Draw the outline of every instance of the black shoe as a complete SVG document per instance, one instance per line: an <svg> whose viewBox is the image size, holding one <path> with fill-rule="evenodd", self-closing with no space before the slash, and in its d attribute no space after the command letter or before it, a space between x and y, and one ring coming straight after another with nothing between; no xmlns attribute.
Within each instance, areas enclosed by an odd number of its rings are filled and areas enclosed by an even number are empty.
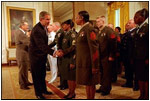
<svg viewBox="0 0 150 101"><path fill-rule="evenodd" d="M138 91L140 89L137 87L133 87L133 91Z"/></svg>
<svg viewBox="0 0 150 101"><path fill-rule="evenodd" d="M117 81L117 79L112 79L112 83L118 82Z"/></svg>
<svg viewBox="0 0 150 101"><path fill-rule="evenodd" d="M30 86L34 84L29 82L27 85L28 86Z"/></svg>
<svg viewBox="0 0 150 101"><path fill-rule="evenodd" d="M102 92L101 95L104 96L111 94L110 93L110 92L105 93L107 92Z"/></svg>
<svg viewBox="0 0 150 101"><path fill-rule="evenodd" d="M75 98L76 94L74 94L74 95L70 97L69 96L65 99L71 99Z"/></svg>
<svg viewBox="0 0 150 101"><path fill-rule="evenodd" d="M65 90L67 88L64 87L60 87L60 90Z"/></svg>
<svg viewBox="0 0 150 101"><path fill-rule="evenodd" d="M37 97L36 95L37 99L44 99L46 98L42 95L38 95Z"/></svg>
<svg viewBox="0 0 150 101"><path fill-rule="evenodd" d="M20 89L27 90L31 89L27 86L21 86Z"/></svg>
<svg viewBox="0 0 150 101"><path fill-rule="evenodd" d="M69 96L69 92L68 94L63 97L63 98L67 98Z"/></svg>
<svg viewBox="0 0 150 101"><path fill-rule="evenodd" d="M99 89L95 91L97 92L95 93L99 93L103 92Z"/></svg>
<svg viewBox="0 0 150 101"><path fill-rule="evenodd" d="M127 87L132 88L134 86L131 84L125 84L120 87Z"/></svg>
<svg viewBox="0 0 150 101"><path fill-rule="evenodd" d="M59 88L61 88L61 85L58 85L60 86L56 86Z"/></svg>
<svg viewBox="0 0 150 101"><path fill-rule="evenodd" d="M49 91L45 91L47 92L43 92L43 94L50 95L53 93Z"/></svg>
<svg viewBox="0 0 150 101"><path fill-rule="evenodd" d="M64 90L68 88L69 87L60 87L60 90Z"/></svg>
<svg viewBox="0 0 150 101"><path fill-rule="evenodd" d="M126 79L126 77L125 76L121 76L121 78Z"/></svg>

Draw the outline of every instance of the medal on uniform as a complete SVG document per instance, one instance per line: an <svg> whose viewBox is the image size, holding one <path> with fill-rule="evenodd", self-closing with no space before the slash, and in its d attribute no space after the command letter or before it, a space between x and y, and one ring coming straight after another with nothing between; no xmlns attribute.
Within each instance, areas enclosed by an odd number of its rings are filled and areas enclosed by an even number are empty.
<svg viewBox="0 0 150 101"><path fill-rule="evenodd" d="M67 40L68 39L63 39L63 43L65 43Z"/></svg>
<svg viewBox="0 0 150 101"><path fill-rule="evenodd" d="M140 34L140 38L141 37L146 34L144 33L138 33Z"/></svg>
<svg viewBox="0 0 150 101"><path fill-rule="evenodd" d="M58 33L58 39L60 37L61 33Z"/></svg>
<svg viewBox="0 0 150 101"><path fill-rule="evenodd" d="M72 45L75 45L75 42L77 41L73 40L72 43Z"/></svg>
<svg viewBox="0 0 150 101"><path fill-rule="evenodd" d="M83 37L84 36L84 32L83 31L80 33L80 37Z"/></svg>
<svg viewBox="0 0 150 101"><path fill-rule="evenodd" d="M75 38L75 34L71 34L71 37L74 38Z"/></svg>

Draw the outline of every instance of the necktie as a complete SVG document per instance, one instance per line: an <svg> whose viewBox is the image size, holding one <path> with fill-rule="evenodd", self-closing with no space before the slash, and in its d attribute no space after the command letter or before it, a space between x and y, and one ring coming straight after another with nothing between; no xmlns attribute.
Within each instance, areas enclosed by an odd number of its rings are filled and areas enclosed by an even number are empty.
<svg viewBox="0 0 150 101"><path fill-rule="evenodd" d="M46 27L45 26L46 35L48 35L48 32Z"/></svg>

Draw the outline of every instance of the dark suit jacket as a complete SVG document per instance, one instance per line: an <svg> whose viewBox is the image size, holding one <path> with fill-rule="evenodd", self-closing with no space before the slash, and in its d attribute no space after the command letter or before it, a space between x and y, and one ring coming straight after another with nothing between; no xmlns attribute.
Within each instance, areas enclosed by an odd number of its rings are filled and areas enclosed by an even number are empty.
<svg viewBox="0 0 150 101"><path fill-rule="evenodd" d="M45 63L47 58L47 54L53 55L54 50L51 49L48 45L48 37L46 33L46 31L43 26L42 26L40 22L37 24L36 24L32 30L30 38L29 53L29 55L31 63L34 62L34 63L40 60L41 62Z"/></svg>
<svg viewBox="0 0 150 101"><path fill-rule="evenodd" d="M26 35L20 30L19 29L16 33L15 37L16 41L16 58L18 62L21 61L29 61L28 47L29 45L29 38L26 36L28 35Z"/></svg>

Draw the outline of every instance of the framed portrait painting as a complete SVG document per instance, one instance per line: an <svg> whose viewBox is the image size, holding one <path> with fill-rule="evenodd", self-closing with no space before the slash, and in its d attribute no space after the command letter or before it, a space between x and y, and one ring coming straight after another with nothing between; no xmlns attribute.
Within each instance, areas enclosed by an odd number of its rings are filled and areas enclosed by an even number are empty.
<svg viewBox="0 0 150 101"><path fill-rule="evenodd" d="M15 45L15 36L16 32L19 28L20 26L20 22L25 21L27 21L29 25L29 29L31 30L35 24L36 23L35 20L35 9L23 8L13 7L7 6L7 13L8 29L8 38L9 48L13 48L17 47Z"/></svg>

